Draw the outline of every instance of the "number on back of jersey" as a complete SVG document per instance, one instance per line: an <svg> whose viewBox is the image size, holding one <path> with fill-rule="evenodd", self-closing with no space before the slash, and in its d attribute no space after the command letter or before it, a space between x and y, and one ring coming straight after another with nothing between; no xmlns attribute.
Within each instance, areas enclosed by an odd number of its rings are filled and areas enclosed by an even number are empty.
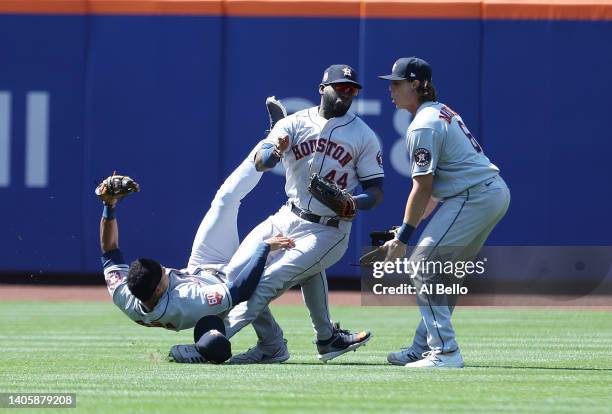
<svg viewBox="0 0 612 414"><path fill-rule="evenodd" d="M447 106L443 105L440 111L439 117L444 120L451 124L453 118L456 118L458 124L462 131L466 136L473 147L478 153L482 153L482 148L476 139L467 128L457 113Z"/></svg>

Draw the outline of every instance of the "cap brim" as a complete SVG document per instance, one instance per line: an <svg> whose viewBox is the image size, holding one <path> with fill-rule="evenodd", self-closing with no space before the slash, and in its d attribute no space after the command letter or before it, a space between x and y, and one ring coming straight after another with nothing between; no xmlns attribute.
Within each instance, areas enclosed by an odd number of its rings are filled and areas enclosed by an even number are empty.
<svg viewBox="0 0 612 414"><path fill-rule="evenodd" d="M198 342L199 339L207 332L214 329L220 332L225 336L225 327L222 319L215 315L208 315L201 318L196 324L194 328L194 342Z"/></svg>
<svg viewBox="0 0 612 414"><path fill-rule="evenodd" d="M354 81L347 79L339 79L334 81L322 83L322 85L328 85L333 84L346 83L355 85L358 89L362 89L362 85Z"/></svg>
<svg viewBox="0 0 612 414"><path fill-rule="evenodd" d="M402 77L395 75L392 74L388 75L384 75L378 76L379 79L388 80L405 80L408 78L404 77Z"/></svg>

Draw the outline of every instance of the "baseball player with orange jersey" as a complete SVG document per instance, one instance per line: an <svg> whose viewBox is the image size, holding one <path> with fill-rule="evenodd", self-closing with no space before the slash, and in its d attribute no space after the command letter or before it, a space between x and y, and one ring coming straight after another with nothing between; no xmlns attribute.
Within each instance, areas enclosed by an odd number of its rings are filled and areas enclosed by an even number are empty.
<svg viewBox="0 0 612 414"><path fill-rule="evenodd" d="M264 275L250 299L234 308L229 314L226 323L227 337L233 336L251 321L258 336L258 344L246 352L231 359L232 363L273 363L287 360L289 355L282 331L272 316L267 304L295 284L300 284L305 303L308 307L317 339L316 343L320 361L325 362L366 343L370 338L370 332L349 333L330 321L327 286L324 270L338 261L346 251L351 227L350 218L343 217L313 197L308 189L311 176L314 172L351 194L360 183L365 192L353 197L351 201L358 210L372 209L382 201L382 181L384 176L380 143L373 131L356 115L348 111L353 99L361 88L354 69L347 65L331 65L324 73L319 89L321 102L319 106L300 111L279 121L262 145L255 158L257 169L261 171L273 168L281 160L286 172L285 190L289 200L278 212L257 226L244 240L228 266L229 274L236 274L250 259L253 249L270 235L281 233L295 241L295 248L271 253Z"/></svg>

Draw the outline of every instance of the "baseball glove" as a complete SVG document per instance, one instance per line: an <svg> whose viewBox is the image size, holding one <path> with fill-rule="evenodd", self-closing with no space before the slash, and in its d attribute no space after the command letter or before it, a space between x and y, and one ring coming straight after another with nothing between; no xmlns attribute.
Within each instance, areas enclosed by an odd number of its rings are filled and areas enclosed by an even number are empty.
<svg viewBox="0 0 612 414"><path fill-rule="evenodd" d="M388 230L378 231L373 231L370 233L371 243L374 248L360 257L360 265L365 267L372 266L374 262L378 262L385 261L387 251L381 246L386 242L395 238L399 226L395 226Z"/></svg>
<svg viewBox="0 0 612 414"><path fill-rule="evenodd" d="M132 193L137 192L140 190L138 183L128 176L117 175L113 174L102 181L95 189L95 194L106 204L110 204Z"/></svg>
<svg viewBox="0 0 612 414"><path fill-rule="evenodd" d="M347 191L342 189L334 182L328 179L323 178L314 172L310 179L308 190L317 200L331 209L341 218L348 220L352 220L355 216L356 212L355 202L351 196Z"/></svg>

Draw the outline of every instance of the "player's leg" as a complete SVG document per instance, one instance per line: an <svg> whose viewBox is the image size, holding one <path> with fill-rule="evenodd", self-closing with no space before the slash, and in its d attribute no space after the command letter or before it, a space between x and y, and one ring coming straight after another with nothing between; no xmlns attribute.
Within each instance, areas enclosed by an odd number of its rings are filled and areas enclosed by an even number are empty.
<svg viewBox="0 0 612 414"><path fill-rule="evenodd" d="M371 337L370 331L363 331L352 333L350 331L341 329L338 322L332 323L329 313L328 292L327 278L323 270L301 283L304 301L309 311L313 326L317 339L316 343L318 354L318 359L323 362L326 362L350 351L353 351L367 343Z"/></svg>
<svg viewBox="0 0 612 414"><path fill-rule="evenodd" d="M429 349L427 342L427 329L423 320L421 317L415 331L412 343L410 346L402 348L399 351L391 352L387 355L388 362L394 365L404 366L408 363L414 362L423 359L423 353L427 352Z"/></svg>
<svg viewBox="0 0 612 414"><path fill-rule="evenodd" d="M233 281L234 279L251 258L254 251L261 242L281 232L273 225L271 217L270 217L253 228L240 244L231 257L226 263L225 271L227 275L228 281ZM280 253L276 251L269 254L269 261Z"/></svg>
<svg viewBox="0 0 612 414"><path fill-rule="evenodd" d="M188 263L188 271L192 272L200 265L223 265L227 264L239 245L237 222L238 213L241 201L257 184L263 174L256 171L254 163L249 156L235 169L218 190L211 204L198 229L193 243L191 256Z"/></svg>
<svg viewBox="0 0 612 414"><path fill-rule="evenodd" d="M282 329L275 320L269 307L267 305L251 323L258 337L257 345L246 352L232 358L231 363L259 363L263 361L268 362L282 362L290 357L283 335ZM333 327L329 315L327 300L327 282L323 273L317 273L307 280L301 282L302 290L306 289L310 294L303 295L305 302L309 309L314 328L317 333L317 339L327 339L333 336Z"/></svg>
<svg viewBox="0 0 612 414"><path fill-rule="evenodd" d="M337 261L346 249L345 242L349 235L322 229L312 231L300 226L294 232L289 229L283 233L294 239L296 244L295 248L285 251L276 251L277 255L271 258L268 266L256 290L249 301L238 306L231 311L228 318L229 325L227 330L229 338L237 333L240 329L253 321L264 309L270 301L291 287L312 276L313 272L320 271L320 263L324 263L330 260ZM282 212L274 216L276 227L283 227L283 218L292 219L288 217L284 217Z"/></svg>
<svg viewBox="0 0 612 414"><path fill-rule="evenodd" d="M332 337L333 333L333 327L329 312L328 293L327 279L324 271L321 271L310 278L300 283L304 302L308 309L317 340L326 340Z"/></svg>
<svg viewBox="0 0 612 414"><path fill-rule="evenodd" d="M446 201L425 229L410 260L443 260L451 256L454 260L471 259L477 253L475 243L479 243L478 250L486 238L481 237L484 233L488 234L506 212L509 200L506 185L501 188L488 188L484 190L480 187L469 190L464 194ZM436 354L448 355L448 365L462 365L453 327L451 323L451 315L457 298L446 295L428 294L417 295L417 300L424 324L427 329L427 344L433 352L430 359L445 359ZM435 284L441 275L426 275L421 273L414 279L418 286ZM421 366L419 361L409 365Z"/></svg>
<svg viewBox="0 0 612 414"><path fill-rule="evenodd" d="M225 181L218 191L209 209L200 225L193 243L191 256L188 265L188 271L193 271L199 266L205 264L209 265L214 264L221 266L227 264L236 251L239 245L239 240L237 228L237 216L241 201L258 183L263 173L256 171L254 165L254 157L259 147L258 143L251 151L240 165ZM270 131L277 122L287 116L286 108L273 96L266 98L266 108L269 113Z"/></svg>
<svg viewBox="0 0 612 414"><path fill-rule="evenodd" d="M427 331L423 318L419 322L414 335L412 344L408 347L404 348L399 351L388 354L388 361L395 365L402 365L422 359L422 354L429 349L427 342ZM493 216L489 224L482 229L480 233L476 235L475 239L471 242L463 255L466 260L476 257L491 232L507 211L508 203L504 202L501 207L497 210L497 216ZM453 313L458 297L457 295L449 295L448 300L449 309L451 314ZM501 193L498 197L502 200L509 200L509 193L505 184L500 184L501 188ZM490 191L496 191L493 186Z"/></svg>

